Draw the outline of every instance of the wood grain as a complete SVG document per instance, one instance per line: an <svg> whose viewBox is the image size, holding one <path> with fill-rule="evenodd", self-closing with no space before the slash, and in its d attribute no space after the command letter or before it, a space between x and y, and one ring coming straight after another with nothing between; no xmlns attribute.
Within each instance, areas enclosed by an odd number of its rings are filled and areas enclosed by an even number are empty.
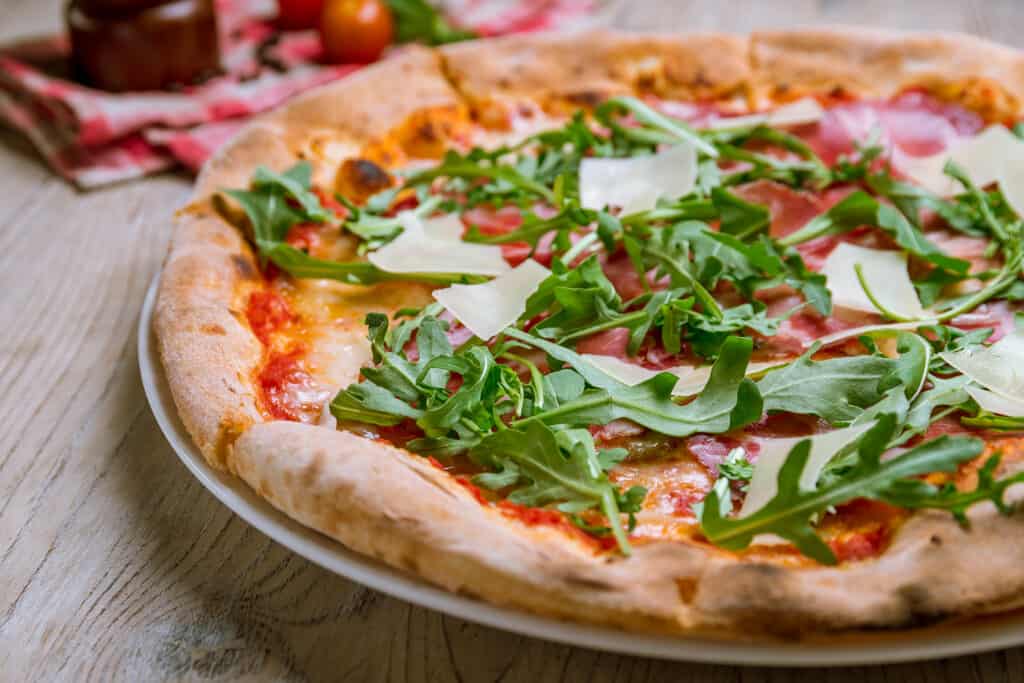
<svg viewBox="0 0 1024 683"><path fill-rule="evenodd" d="M681 664L611 655L523 638L409 606L319 569L266 538L226 510L183 468L162 437L145 403L138 376L134 332L146 285L160 264L168 236L168 215L185 196L187 178L170 175L83 195L51 176L21 141L2 133L0 145L0 531L0 681L212 680L491 681L635 681L897 683L933 681L998 683L1024 680L1024 649L893 667L805 671L754 669ZM612 23L635 29L736 31L817 23L856 23L907 28L963 30L1024 46L1024 14L1015 0L960 2L917 0L672 1L622 2ZM0 40L58 29L59 0L1 0Z"/></svg>

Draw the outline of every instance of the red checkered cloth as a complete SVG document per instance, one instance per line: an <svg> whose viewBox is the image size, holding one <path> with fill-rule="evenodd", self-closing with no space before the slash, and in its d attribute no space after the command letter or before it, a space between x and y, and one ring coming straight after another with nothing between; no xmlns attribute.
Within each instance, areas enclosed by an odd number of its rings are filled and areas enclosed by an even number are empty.
<svg viewBox="0 0 1024 683"><path fill-rule="evenodd" d="M342 77L360 67L352 64L328 65L321 62L321 49L316 31L277 32L271 21L277 7L273 0L217 0L217 5L224 75L181 91L114 94L85 87L67 79L68 42L63 35L13 45L0 51L0 121L26 136L53 169L80 188L92 188L157 172L180 164L194 171L252 115L273 107L297 93ZM486 35L565 28L594 22L605 2L598 0L444 0L441 8L460 25Z"/></svg>

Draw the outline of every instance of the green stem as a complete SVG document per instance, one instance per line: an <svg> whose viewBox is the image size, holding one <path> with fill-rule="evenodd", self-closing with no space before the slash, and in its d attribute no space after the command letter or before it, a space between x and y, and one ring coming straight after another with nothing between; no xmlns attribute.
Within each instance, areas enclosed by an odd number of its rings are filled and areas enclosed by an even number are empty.
<svg viewBox="0 0 1024 683"><path fill-rule="evenodd" d="M917 319L902 316L888 309L879 301L870 288L863 273L863 267L861 263L855 263L854 268L859 283L863 291L871 303L879 312L885 318L898 322L913 322Z"/></svg>
<svg viewBox="0 0 1024 683"><path fill-rule="evenodd" d="M609 100L599 108L599 112L607 112L615 108L624 109L632 113L640 122L659 129L673 136L677 142L687 142L693 145L702 153L711 158L719 157L716 147L703 138L684 122L671 118L653 109L636 98L630 97L619 97Z"/></svg>
<svg viewBox="0 0 1024 683"><path fill-rule="evenodd" d="M1021 257L1016 256L1005 263L998 276L984 288L968 298L957 306L940 314L936 318L938 322L946 322L968 312L997 295L1016 281L1019 275Z"/></svg>
<svg viewBox="0 0 1024 683"><path fill-rule="evenodd" d="M564 344L580 338L588 336L597 332L620 327L630 327L632 324L646 320L649 314L645 310L640 310L605 321L571 333L559 339L559 343Z"/></svg>
<svg viewBox="0 0 1024 683"><path fill-rule="evenodd" d="M701 303L708 315L719 321L723 316L723 311L712 295L689 271L675 260L656 251L644 249L644 255L656 259L673 277L683 281L693 290L696 297Z"/></svg>
<svg viewBox="0 0 1024 683"><path fill-rule="evenodd" d="M525 358L505 350L501 355L502 358L508 359L520 364L528 370L531 376L531 381L535 387L535 397L534 404L537 410L543 410L544 405L543 386L543 376L537 365Z"/></svg>
<svg viewBox="0 0 1024 683"><path fill-rule="evenodd" d="M591 232L581 238L568 250L562 255L562 261L566 264L570 264L585 250L594 243L598 241L599 237L596 232Z"/></svg>
<svg viewBox="0 0 1024 683"><path fill-rule="evenodd" d="M659 221L676 221L689 219L700 220L709 220L718 217L718 211L710 200L702 199L692 199L683 201L674 206L649 210L627 215L620 219L624 226L636 226Z"/></svg>

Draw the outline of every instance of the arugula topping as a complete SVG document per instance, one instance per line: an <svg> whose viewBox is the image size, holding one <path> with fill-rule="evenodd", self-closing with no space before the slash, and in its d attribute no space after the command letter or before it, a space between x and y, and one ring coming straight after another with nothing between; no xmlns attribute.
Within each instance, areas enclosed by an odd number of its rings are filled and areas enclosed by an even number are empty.
<svg viewBox="0 0 1024 683"><path fill-rule="evenodd" d="M453 150L449 150L439 165L416 173L407 179L406 186L413 187L429 183L438 178L458 179L471 181L480 180L489 181L477 189L478 194L507 194L516 191L529 197L555 203L555 194L551 189L514 167L501 164L489 155L462 155ZM461 185L460 188L471 186Z"/></svg>
<svg viewBox="0 0 1024 683"><path fill-rule="evenodd" d="M817 349L812 348L800 358L777 370L770 372L758 382L758 388L763 398L765 411L815 415L837 426L845 426L860 416L864 410L881 400L883 393L880 389L880 382L893 371L894 361L885 357L870 355L845 357L819 361L810 360Z"/></svg>
<svg viewBox="0 0 1024 683"><path fill-rule="evenodd" d="M721 486L716 485L705 500L700 520L703 533L712 543L733 551L744 550L758 534L776 534L790 541L804 554L824 564L835 564L837 560L831 549L814 531L810 522L813 516L856 498L870 498L910 509L935 508L952 510L962 518L966 506L981 500L993 500L1001 503L1003 493L1010 483L1024 480L1024 472L996 485L992 480L993 464L975 491L964 494L951 487L935 487L912 477L934 472L954 472L959 464L977 457L983 452L983 442L976 438L943 436L916 447L883 462L880 457L886 449L895 426L895 418L883 415L876 425L859 440L856 462L847 474L833 483L813 490L801 489L799 481L810 454L810 440L803 440L793 448L779 472L777 494L759 510L741 518L729 516L732 509L731 495Z"/></svg>
<svg viewBox="0 0 1024 683"><path fill-rule="evenodd" d="M597 507L604 514L621 551L628 556L631 550L621 519L621 513L629 513L631 527L634 513L638 512L647 490L637 486L623 492L609 482L606 472L624 453L597 450L589 432L584 429L553 430L540 422L533 422L521 429L506 429L488 436L470 451L470 458L496 473L475 476L474 482L489 488L517 487L507 498L512 502L534 507L557 503L557 510L574 514Z"/></svg>
<svg viewBox="0 0 1024 683"><path fill-rule="evenodd" d="M674 403L671 392L679 378L669 373L662 373L632 387L599 370L573 351L509 327L504 333L507 337L544 351L554 360L570 365L591 387L573 400L530 417L519 420L518 424L534 421L543 421L549 424L606 424L617 419L627 419L662 434L680 437L698 433L718 433L744 426L760 418L763 404L755 384L744 376L752 347L751 340L732 336L723 345L708 382L697 399L685 405Z"/></svg>
<svg viewBox="0 0 1024 683"><path fill-rule="evenodd" d="M746 450L740 448L735 448L728 453L726 458L718 467L719 476L731 482L737 482L744 485L744 486L750 482L753 476L753 466L747 458Z"/></svg>
<svg viewBox="0 0 1024 683"><path fill-rule="evenodd" d="M560 511L575 514L597 506L603 512L622 551L628 554L629 547L619 514L638 512L646 491L637 486L623 493L609 482L605 472L625 455L624 450L598 451L588 430L548 425L588 425L593 419L593 405L586 401L584 377L570 370L535 376L525 386L511 366L499 363L485 346L473 346L454 352L445 335L446 324L425 312L390 330L386 315L370 314L367 319L374 366L361 369L363 380L339 392L330 405L338 421L390 426L413 420L425 436L410 441L406 447L421 454L447 457L463 452L487 471L473 479L478 485L494 489L512 489L510 501L535 507L557 502ZM457 389L450 389L449 381L455 374L462 380ZM406 348L413 340L417 351L412 358ZM527 360L510 353L513 361L528 364ZM604 421L616 419L608 412Z"/></svg>
<svg viewBox="0 0 1024 683"><path fill-rule="evenodd" d="M779 240L780 245L793 246L823 236L843 233L863 225L874 225L890 235L904 250L953 273L967 273L969 262L949 256L925 237L924 233L895 208L879 201L860 189L850 195L797 231Z"/></svg>
<svg viewBox="0 0 1024 683"><path fill-rule="evenodd" d="M315 258L285 241L290 228L302 222L323 223L333 218L311 190L311 165L307 162L300 162L279 175L264 167L256 168L251 190L227 190L223 192L241 205L249 219L253 237L262 265L271 262L294 277L334 279L349 284L368 285L386 281L411 281L441 284L474 281L460 274L428 274L388 273L367 262L338 262Z"/></svg>
<svg viewBox="0 0 1024 683"><path fill-rule="evenodd" d="M813 529L812 522L848 500L864 496L908 508L946 509L963 522L968 505L989 499L1005 511L1004 490L1024 474L997 480L998 456L986 461L974 491L931 485L917 477L932 472L950 472L982 451L978 438L935 438L882 462L884 450L914 442L938 419L958 412L964 424L986 429L1024 429L1024 420L982 412L965 390L970 380L955 373L935 352L985 342L989 329L966 333L942 324L992 299L1024 300L1024 226L997 191L980 190L955 163L945 169L965 190L949 200L894 178L879 159L883 147L870 141L830 167L798 136L763 125L699 131L633 97L616 97L552 130L499 149L450 152L428 169L394 172L405 181L358 206L341 196L345 216L335 216L312 189L310 164L300 163L281 173L257 168L248 190L225 190L245 211L262 266L271 263L294 277L326 278L363 286L397 279L438 285L483 280L458 273L389 274L364 261L339 262L317 258L287 242L290 229L305 222L329 226L360 238L359 255L382 246L402 233L394 208L415 197L415 214L458 213L473 207L517 207L523 219L518 228L495 236L472 224L465 240L488 244L526 243L532 254L551 251L551 274L529 298L519 321L492 340L473 340L453 349L439 304L398 314L394 325L381 313L366 318L373 363L331 401L331 411L342 424L359 423L408 431L407 449L424 455L468 458L479 471L472 481L521 505L554 507L587 533L612 535L623 553L629 554L628 532L647 492L638 487L622 492L607 475L627 454L623 449L600 449L587 428L621 419L675 438L741 429L771 412L816 416L833 426L875 425L859 439L834 455L812 489L799 487L811 451L808 440L796 445L779 472L777 495L762 508L742 518L732 514L732 494L751 480L754 467L739 448L719 467L719 480L698 513L707 540L728 549L743 550L758 533L778 534L821 563L836 559ZM827 317L833 308L825 277L808 269L796 247L819 237L844 234L861 226L877 227L914 258L912 272L920 299L939 322L896 336L896 356L882 355L875 341L882 332L860 338L867 354L816 360L818 348L753 380L745 375L755 341L776 334L786 318L807 305ZM683 142L698 149L697 181L692 194L628 215L580 207L578 167L584 158L646 155ZM671 354L690 354L714 362L706 387L689 402L671 394L679 378L666 372L631 387L592 365L570 347L592 334L616 328L628 330L627 354L636 355L653 342ZM759 179L816 192L840 182L861 187L784 239L770 236L770 208L741 198L733 188ZM399 38L437 44L467 38L422 0L388 0L399 22ZM998 258L999 268L972 274L967 261L949 255L927 237L921 220L933 212L959 233L989 240L988 257ZM626 301L603 270L609 258L629 260L643 292ZM780 285L799 291L806 302L782 315L769 315L757 293ZM972 279L982 284L965 294L944 298L953 286Z"/></svg>

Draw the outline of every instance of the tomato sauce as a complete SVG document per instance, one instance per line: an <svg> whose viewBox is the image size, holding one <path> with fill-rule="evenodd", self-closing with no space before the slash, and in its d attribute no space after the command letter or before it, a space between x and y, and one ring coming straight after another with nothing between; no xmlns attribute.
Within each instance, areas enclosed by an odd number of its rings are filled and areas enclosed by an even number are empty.
<svg viewBox="0 0 1024 683"><path fill-rule="evenodd" d="M889 536L889 529L884 526L879 526L867 531L858 531L844 534L827 542L839 562L857 561L871 558L879 555L887 544Z"/></svg>
<svg viewBox="0 0 1024 683"><path fill-rule="evenodd" d="M313 379L306 370L302 360L306 350L301 346L296 346L285 352L272 352L256 379L262 396L265 411L275 419L297 421L302 421L319 412L320 408L319 403L305 399L314 386Z"/></svg>
<svg viewBox="0 0 1024 683"><path fill-rule="evenodd" d="M511 502L507 500L503 500L496 505L505 516L519 520L528 526L562 526L567 523L564 514L554 509L529 507Z"/></svg>
<svg viewBox="0 0 1024 683"><path fill-rule="evenodd" d="M295 316L292 312L286 300L274 291L265 290L254 292L250 295L246 309L246 317L253 332L264 345L269 344L270 336L295 320Z"/></svg>
<svg viewBox="0 0 1024 683"><path fill-rule="evenodd" d="M290 228L285 238L286 243L298 249L309 252L314 251L322 244L322 224L312 223L298 223Z"/></svg>

